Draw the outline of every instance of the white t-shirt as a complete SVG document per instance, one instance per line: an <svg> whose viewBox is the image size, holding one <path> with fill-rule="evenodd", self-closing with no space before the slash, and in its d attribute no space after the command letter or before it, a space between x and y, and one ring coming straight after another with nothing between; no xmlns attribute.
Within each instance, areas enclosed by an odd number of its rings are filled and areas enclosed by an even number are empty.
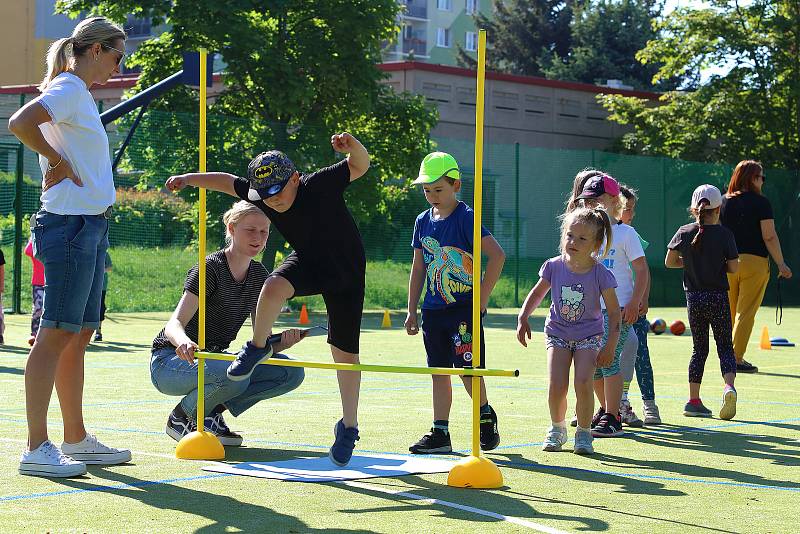
<svg viewBox="0 0 800 534"><path fill-rule="evenodd" d="M80 188L70 179L65 179L41 194L42 208L51 213L65 215L94 215L102 213L115 202L115 195L108 137L100 119L98 109L84 81L71 73L65 72L53 79L37 101L46 109L52 120L39 126L46 141L63 156L84 184ZM40 154L39 161L43 176L47 171L48 160Z"/></svg>
<svg viewBox="0 0 800 534"><path fill-rule="evenodd" d="M612 247L606 257L601 259L602 263L613 273L617 281L616 293L620 306L624 307L631 300L634 285L633 272L630 266L631 262L645 255L639 236L633 227L625 224L613 224L612 229ZM605 309L605 303L601 300L602 308ZM605 251L601 247L600 256Z"/></svg>

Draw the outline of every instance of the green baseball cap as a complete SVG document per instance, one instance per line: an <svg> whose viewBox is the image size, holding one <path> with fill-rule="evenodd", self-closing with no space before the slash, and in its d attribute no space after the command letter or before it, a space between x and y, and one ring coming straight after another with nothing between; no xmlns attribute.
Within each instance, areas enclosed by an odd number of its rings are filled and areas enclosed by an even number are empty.
<svg viewBox="0 0 800 534"><path fill-rule="evenodd" d="M421 163L418 178L411 183L416 184L430 184L446 176L453 179L460 180L460 174L458 164L454 157L449 154L442 152L434 152L427 155Z"/></svg>

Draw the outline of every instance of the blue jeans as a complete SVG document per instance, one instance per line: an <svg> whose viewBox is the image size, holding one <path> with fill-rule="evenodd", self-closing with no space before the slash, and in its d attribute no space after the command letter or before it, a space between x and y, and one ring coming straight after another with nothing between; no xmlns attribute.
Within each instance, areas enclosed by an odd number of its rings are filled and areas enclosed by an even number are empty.
<svg viewBox="0 0 800 534"><path fill-rule="evenodd" d="M39 327L61 329L77 333L82 329L96 330L100 323L100 306L106 251L109 247L108 236L108 219L103 215L59 215L41 210L32 217L31 228L35 257L43 263L46 281L42 317Z"/></svg>
<svg viewBox="0 0 800 534"><path fill-rule="evenodd" d="M210 359L205 362L205 416L209 415L217 405L224 404L232 415L238 416L261 400L279 396L297 388L304 381L304 372L302 368L267 365L257 365L249 380L233 381L227 378L226 371L230 362ZM173 347L153 350L150 364L151 380L158 391L167 395L182 396L181 407L190 418L196 417L197 401L197 362L190 363L178 357ZM281 354L276 354L273 359L289 359Z"/></svg>

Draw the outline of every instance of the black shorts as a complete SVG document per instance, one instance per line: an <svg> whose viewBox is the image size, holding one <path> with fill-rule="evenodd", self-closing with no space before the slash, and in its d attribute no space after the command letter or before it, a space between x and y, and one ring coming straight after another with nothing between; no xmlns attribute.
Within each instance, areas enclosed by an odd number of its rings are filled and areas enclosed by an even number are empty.
<svg viewBox="0 0 800 534"><path fill-rule="evenodd" d="M106 290L102 290L101 295L101 305L100 320L101 322L105 320L106 306L106 296L107 292Z"/></svg>
<svg viewBox="0 0 800 534"><path fill-rule="evenodd" d="M315 270L304 267L299 257L293 251L269 276L281 276L291 283L294 289L294 297L314 295L322 295L327 309L328 321L328 335L327 342L343 351L354 354L359 354L360 329L363 310L365 286L364 273L353 273L352 282L340 288L332 289L324 284L325 280L315 274Z"/></svg>
<svg viewBox="0 0 800 534"><path fill-rule="evenodd" d="M434 310L422 309L422 325L423 339L427 355L428 367L453 367L457 368L473 366L472 341L472 307L460 307ZM481 323L480 343L481 361L479 368L485 368L485 347L483 327Z"/></svg>

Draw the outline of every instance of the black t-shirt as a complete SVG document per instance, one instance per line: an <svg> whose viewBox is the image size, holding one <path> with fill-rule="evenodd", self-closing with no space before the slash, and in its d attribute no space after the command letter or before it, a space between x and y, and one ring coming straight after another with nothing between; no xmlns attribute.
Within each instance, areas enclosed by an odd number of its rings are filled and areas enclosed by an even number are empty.
<svg viewBox="0 0 800 534"><path fill-rule="evenodd" d="M684 269L683 283L685 291L725 291L729 290L726 267L726 261L738 258L737 248L732 232L720 224L704 225L699 248L695 250L691 244L699 229L698 223L692 223L679 228L675 235L669 243L668 248L679 252L683 259Z"/></svg>
<svg viewBox="0 0 800 534"><path fill-rule="evenodd" d="M267 277L267 269L259 262L251 260L246 276L242 282L237 282L231 272L224 251L220 250L211 254L206 257L206 349L212 352L219 352L227 349L237 336L242 325L255 309L261 289ZM188 272L183 289L195 295L199 295L199 270L196 264ZM185 327L185 332L191 340L197 342L198 328L198 314L196 312ZM163 328L153 341L152 350L173 347Z"/></svg>
<svg viewBox="0 0 800 534"><path fill-rule="evenodd" d="M743 192L732 197L723 199L720 217L720 222L733 232L739 253L768 257L768 251L762 237L760 222L774 218L770 202L765 196L754 192Z"/></svg>
<svg viewBox="0 0 800 534"><path fill-rule="evenodd" d="M269 208L262 200L250 201L265 213L296 253L304 269L310 270L313 277L319 280L320 287L339 289L363 285L366 262L364 247L356 224L346 205L343 194L350 181L350 173L347 159L301 177L295 201L289 209L281 213ZM240 198L248 200L249 182L243 178L236 178L233 187Z"/></svg>
<svg viewBox="0 0 800 534"><path fill-rule="evenodd" d="M5 265L6 262L2 250L0 250L0 265ZM2 288L0 288L0 292L2 292Z"/></svg>

